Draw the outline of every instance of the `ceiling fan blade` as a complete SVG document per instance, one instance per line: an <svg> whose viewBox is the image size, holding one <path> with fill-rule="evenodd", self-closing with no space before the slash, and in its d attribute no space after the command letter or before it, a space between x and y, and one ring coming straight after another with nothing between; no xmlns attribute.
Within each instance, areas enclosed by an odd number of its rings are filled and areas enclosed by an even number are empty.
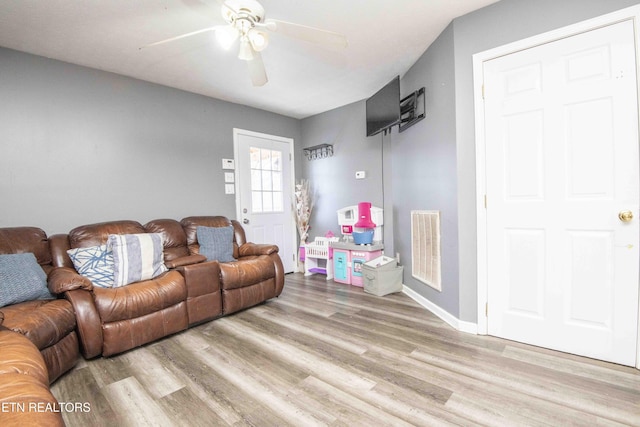
<svg viewBox="0 0 640 427"><path fill-rule="evenodd" d="M206 32L215 31L220 28L222 28L225 26L214 26L191 32L174 37L166 39L156 42L148 44L139 48L142 49L163 44L175 41L181 39L189 37Z"/></svg>
<svg viewBox="0 0 640 427"><path fill-rule="evenodd" d="M262 58L259 52L254 51L252 60L247 61L250 76L253 86L262 86L268 82L266 72Z"/></svg>
<svg viewBox="0 0 640 427"><path fill-rule="evenodd" d="M341 34L316 28L274 19L268 19L264 25L267 29L288 36L314 43L339 47L347 47L348 43L346 37Z"/></svg>

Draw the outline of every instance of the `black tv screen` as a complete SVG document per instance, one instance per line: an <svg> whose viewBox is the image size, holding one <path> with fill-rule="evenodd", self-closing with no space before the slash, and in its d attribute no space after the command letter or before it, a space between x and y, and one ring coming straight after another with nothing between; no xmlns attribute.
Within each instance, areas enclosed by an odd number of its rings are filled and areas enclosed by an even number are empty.
<svg viewBox="0 0 640 427"><path fill-rule="evenodd" d="M393 80L386 85L366 101L366 116L367 136L372 136L383 131L400 122L401 115L400 104L400 80L398 75Z"/></svg>

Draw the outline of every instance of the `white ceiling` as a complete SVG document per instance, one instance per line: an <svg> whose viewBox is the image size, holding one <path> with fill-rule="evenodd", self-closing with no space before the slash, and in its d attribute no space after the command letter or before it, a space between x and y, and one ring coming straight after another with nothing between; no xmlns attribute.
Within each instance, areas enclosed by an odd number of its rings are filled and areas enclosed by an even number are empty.
<svg viewBox="0 0 640 427"><path fill-rule="evenodd" d="M297 118L303 118L369 97L396 75L403 76L452 19L497 1L496 0L261 0L267 17L345 34L349 47L329 49L274 33L270 34L270 45L261 53L270 82L263 87L252 87L249 78L246 63L237 58L237 45L230 51L223 51L215 41L211 32L144 49L138 48L153 42L223 23L219 15L219 0L1 0L0 5L0 46L128 76Z"/></svg>

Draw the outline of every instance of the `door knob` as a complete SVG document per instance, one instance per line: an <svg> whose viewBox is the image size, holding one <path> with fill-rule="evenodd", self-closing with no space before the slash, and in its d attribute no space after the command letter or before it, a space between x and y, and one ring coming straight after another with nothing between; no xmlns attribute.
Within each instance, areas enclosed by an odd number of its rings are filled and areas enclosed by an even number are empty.
<svg viewBox="0 0 640 427"><path fill-rule="evenodd" d="M625 211L620 211L618 215L619 219L623 222L630 222L633 218L633 212L630 210L623 210Z"/></svg>
<svg viewBox="0 0 640 427"><path fill-rule="evenodd" d="M244 220L243 218L243 224L249 224L250 220L249 222L249 219L245 218Z"/></svg>

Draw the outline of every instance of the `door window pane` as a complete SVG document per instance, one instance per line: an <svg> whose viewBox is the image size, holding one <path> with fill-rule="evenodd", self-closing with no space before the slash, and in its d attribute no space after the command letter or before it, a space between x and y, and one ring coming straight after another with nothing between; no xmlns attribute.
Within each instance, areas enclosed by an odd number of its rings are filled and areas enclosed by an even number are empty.
<svg viewBox="0 0 640 427"><path fill-rule="evenodd" d="M272 181L272 172L270 171L264 171L263 169L262 174L262 190L266 191L270 191L273 190Z"/></svg>
<svg viewBox="0 0 640 427"><path fill-rule="evenodd" d="M272 151L271 154L272 163L271 164L271 169L274 171L281 171L282 169L282 153L278 151Z"/></svg>
<svg viewBox="0 0 640 427"><path fill-rule="evenodd" d="M271 170L271 152L272 151L263 149L261 150L261 154L262 162L261 169L266 170Z"/></svg>
<svg viewBox="0 0 640 427"><path fill-rule="evenodd" d="M262 174L260 170L251 170L251 187L252 191L258 191L262 190Z"/></svg>
<svg viewBox="0 0 640 427"><path fill-rule="evenodd" d="M272 187L274 191L282 191L282 173L280 172L275 172L275 170L272 174Z"/></svg>
<svg viewBox="0 0 640 427"><path fill-rule="evenodd" d="M251 179L252 201L252 212L257 213L280 212L284 212L282 173L283 163L283 153L275 150L262 149L257 147L250 147Z"/></svg>

